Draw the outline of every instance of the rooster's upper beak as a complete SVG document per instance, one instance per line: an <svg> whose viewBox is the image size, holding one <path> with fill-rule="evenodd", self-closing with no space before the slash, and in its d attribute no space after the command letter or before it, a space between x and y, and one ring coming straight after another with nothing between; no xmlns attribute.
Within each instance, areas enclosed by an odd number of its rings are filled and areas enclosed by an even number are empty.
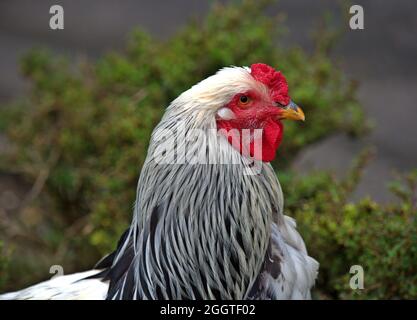
<svg viewBox="0 0 417 320"><path fill-rule="evenodd" d="M290 101L290 103L286 106L282 107L282 110L280 114L280 119L285 119L298 120L305 121L305 116L303 110L296 104L292 101Z"/></svg>

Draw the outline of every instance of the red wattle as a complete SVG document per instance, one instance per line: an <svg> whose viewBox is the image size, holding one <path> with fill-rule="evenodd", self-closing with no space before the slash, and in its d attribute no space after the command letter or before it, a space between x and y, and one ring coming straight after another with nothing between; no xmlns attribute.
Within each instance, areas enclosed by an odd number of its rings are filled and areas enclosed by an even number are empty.
<svg viewBox="0 0 417 320"><path fill-rule="evenodd" d="M273 160L276 156L276 152L282 140L283 134L283 126L280 122L270 119L265 122L263 129L262 136L262 154L261 158L256 154L254 154L254 147L252 141L251 148L251 156L257 160L261 160L265 162L269 162Z"/></svg>
<svg viewBox="0 0 417 320"><path fill-rule="evenodd" d="M283 134L283 124L277 120L269 119L264 121L260 128L262 130L262 134L259 139L255 139L249 143L249 152L250 156L257 160L268 162L272 161L276 157L276 152L282 140ZM243 129L245 128L237 128L227 121L218 121L218 128L226 130L229 134L228 139L229 143L243 155L248 155L242 143ZM237 131L229 131L233 129L237 129L241 136L237 137L233 134ZM239 141L239 145L234 145L232 141ZM254 133L253 128L250 133ZM260 151L260 145L262 148Z"/></svg>

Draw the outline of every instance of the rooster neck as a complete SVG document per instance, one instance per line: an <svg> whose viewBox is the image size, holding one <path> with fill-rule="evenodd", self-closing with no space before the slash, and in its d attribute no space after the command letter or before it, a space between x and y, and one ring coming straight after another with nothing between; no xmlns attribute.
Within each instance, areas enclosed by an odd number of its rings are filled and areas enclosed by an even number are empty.
<svg viewBox="0 0 417 320"><path fill-rule="evenodd" d="M220 157L231 157L223 164L160 164L153 156L159 145L157 139L159 134L154 132L148 152L148 157L143 167L138 184L136 200L131 230L115 260L113 266L122 265L122 270L114 270L115 277L110 280L109 298L164 299L244 299L260 271L270 239L272 221L280 220L282 216L282 193L274 171L268 163L257 162L260 171L255 174L247 174L248 166L240 154L230 146L227 140L212 133L207 136L208 142L204 149L196 142L188 142L185 150L200 149L213 154L214 142L218 143L215 154ZM164 127L176 125L161 121ZM230 159L235 164L227 164Z"/></svg>
<svg viewBox="0 0 417 320"><path fill-rule="evenodd" d="M224 165L180 165L175 168L168 166L156 171L152 170L154 185L140 191L134 221L138 229L135 241L138 273L146 267L149 272L165 286L166 277L157 275L158 265L158 257L152 257L152 251L145 255L141 254L152 243L152 234L156 235L153 243L161 243L158 248L164 247L164 243L168 242L172 244L172 248L164 250L165 259L161 257L159 262L166 268L178 269L184 278L171 279L169 283L176 282L175 287L190 286L196 278L201 287L185 292L177 292L176 298L208 298L242 299L259 271L269 243L273 213L278 213L280 204L276 202L264 173L257 176L244 176L236 167ZM156 292L142 292L142 295L161 298ZM210 291L204 288L205 282L209 285ZM170 267L169 263L174 263L176 267ZM195 268L201 271L196 273Z"/></svg>

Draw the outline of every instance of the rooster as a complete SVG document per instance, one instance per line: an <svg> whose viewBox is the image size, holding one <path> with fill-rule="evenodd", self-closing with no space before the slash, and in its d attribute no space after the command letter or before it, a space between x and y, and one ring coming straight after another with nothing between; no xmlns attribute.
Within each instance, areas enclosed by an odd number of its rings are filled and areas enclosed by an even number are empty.
<svg viewBox="0 0 417 320"><path fill-rule="evenodd" d="M297 230L295 221L283 213L284 200L280 184L270 163L275 157L283 136L283 119L305 120L304 112L289 98L287 82L282 73L265 64L258 63L247 67L226 67L190 88L172 102L152 134L147 156L139 178L132 222L121 238L115 251L98 262L93 270L54 278L23 290L2 295L0 299L311 299L310 291L317 277L318 263L307 254L305 244Z"/></svg>

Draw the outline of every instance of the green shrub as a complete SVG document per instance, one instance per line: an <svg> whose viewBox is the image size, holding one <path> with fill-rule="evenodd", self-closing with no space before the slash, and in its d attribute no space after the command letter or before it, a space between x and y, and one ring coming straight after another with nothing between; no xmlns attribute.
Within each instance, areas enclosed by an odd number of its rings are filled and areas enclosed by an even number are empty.
<svg viewBox="0 0 417 320"><path fill-rule="evenodd" d="M349 202L349 196L357 182L364 164L360 160L344 180L338 180L327 173L314 173L305 177L293 177L287 174L282 180L286 197L286 213L296 218L301 233L308 247L309 253L320 262L320 271L317 286L318 297L352 299L417 299L417 169L393 185L392 190L399 198L399 204L380 205L367 198L355 203ZM352 276L349 272L352 265L361 265L364 270L364 290L354 290L350 288L349 281Z"/></svg>
<svg viewBox="0 0 417 320"><path fill-rule="evenodd" d="M363 263L366 270L381 262L381 256L374 257L354 244L379 235L383 219L393 223L372 245L378 250L393 243L381 236L398 234L402 227L400 218L390 219L399 208L382 208L367 199L355 206L346 200L354 182L338 181L327 174L316 174L303 178L294 178L286 168L300 149L338 131L354 135L360 134L365 128L363 113L355 98L355 88L329 58L333 35L322 30L311 55L296 47L288 49L279 45L284 28L280 19L264 15L265 2L245 1L240 4L215 4L205 20L191 22L167 41L159 41L138 30L133 32L124 52L109 54L95 62L88 61L72 66L65 57L58 57L44 50L33 50L22 59L22 70L32 87L27 98L2 111L0 126L12 143L11 152L0 159L0 169L16 173L38 186L38 192L22 211L27 216L39 216L39 221L31 224L23 219L32 236L24 241L20 238L7 239L7 230L2 229L2 237L7 244L16 244L10 262L13 272L8 281L14 288L44 277L52 264L63 264L66 273L90 267L102 255L113 249L121 233L130 222L138 174L145 157L150 133L172 99L195 83L228 65L249 65L255 62L263 62L281 69L289 82L292 98L304 108L308 120L303 125L287 123L285 138L276 167L280 168L286 191L288 213L297 217L311 252L321 263L319 288L326 295L332 297L350 297L352 293L343 286L348 266ZM376 289L360 297L401 296L412 296L412 288L403 287L405 291ZM366 283L383 283L388 266L366 277ZM357 223L366 235L362 239L357 230L350 231L348 223ZM398 272L414 266L410 259L407 266L403 260L396 267ZM396 254L403 256L407 246L401 246Z"/></svg>
<svg viewBox="0 0 417 320"><path fill-rule="evenodd" d="M9 254L4 247L4 245L2 241L0 241L0 289L3 287L8 279L8 273L7 271L9 260L8 261Z"/></svg>

